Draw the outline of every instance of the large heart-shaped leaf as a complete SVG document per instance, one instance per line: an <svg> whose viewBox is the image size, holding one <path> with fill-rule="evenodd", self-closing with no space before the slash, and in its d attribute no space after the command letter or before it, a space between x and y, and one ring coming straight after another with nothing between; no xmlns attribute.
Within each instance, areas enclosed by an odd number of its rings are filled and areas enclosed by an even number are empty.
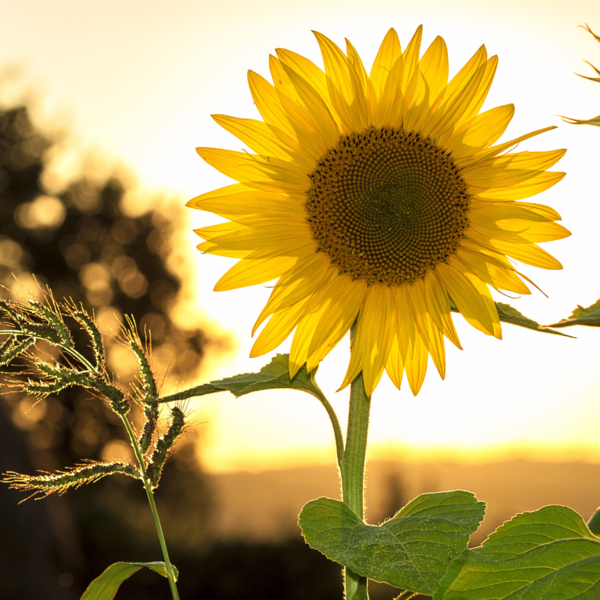
<svg viewBox="0 0 600 600"><path fill-rule="evenodd" d="M310 546L361 576L387 583L396 587L430 595L437 587L451 561L466 548L469 536L477 528L485 513L485 504L477 500L473 494L463 491L422 494L413 500L392 518L380 526L365 525L353 511L342 502L327 498L320 498L306 504L300 515L299 522L306 540Z"/></svg>
<svg viewBox="0 0 600 600"><path fill-rule="evenodd" d="M111 565L98 577L90 584L80 600L112 600L115 596L122 582L139 570L144 567L148 568L167 578L167 572L165 562L119 562ZM174 574L176 580L178 575L177 570L173 565Z"/></svg>
<svg viewBox="0 0 600 600"><path fill-rule="evenodd" d="M434 600L595 600L600 598L600 539L592 534L579 514L564 506L547 506L535 512L520 514L502 526L486 540L482 547L466 551L452 563L434 595Z"/></svg>

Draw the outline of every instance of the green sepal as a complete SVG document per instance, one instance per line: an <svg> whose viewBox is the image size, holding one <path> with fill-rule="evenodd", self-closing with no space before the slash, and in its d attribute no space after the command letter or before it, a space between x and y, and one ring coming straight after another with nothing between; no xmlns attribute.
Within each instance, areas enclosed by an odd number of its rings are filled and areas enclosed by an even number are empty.
<svg viewBox="0 0 600 600"><path fill-rule="evenodd" d="M161 398L159 402L170 402L184 400L190 398L224 391L228 391L238 397L254 392L271 389L294 389L306 391L319 398L321 393L313 380L316 369L309 374L304 364L294 377L290 380L289 369L289 354L278 354L257 373L242 374L207 383L185 391L166 397Z"/></svg>
<svg viewBox="0 0 600 600"><path fill-rule="evenodd" d="M437 587L448 566L467 546L469 535L476 530L485 513L485 504L477 500L473 494L465 491L452 491L424 494L414 499L389 520L379 526L365 525L348 506L337 500L322 498L307 503L300 514L299 523L307 543L330 559L350 569L358 575L404 589L430 595Z"/></svg>
<svg viewBox="0 0 600 600"><path fill-rule="evenodd" d="M565 327L577 325L600 327L600 299L593 304L585 308L579 305L575 308L569 317L551 325L547 327Z"/></svg>
<svg viewBox="0 0 600 600"><path fill-rule="evenodd" d="M92 581L81 598L81 600L112 600L115 596L122 582L139 570L144 567L148 568L165 577L168 577L165 562L118 562L108 567L99 577ZM175 581L178 577L178 572L175 566L172 565Z"/></svg>
<svg viewBox="0 0 600 600"><path fill-rule="evenodd" d="M486 540L482 547L467 550L452 563L433 596L433 600L495 600L500 599L521 600L592 600L600 598L600 540L588 528L579 514L565 506L547 506L535 512L520 514L502 526Z"/></svg>
<svg viewBox="0 0 600 600"><path fill-rule="evenodd" d="M578 125L585 125L600 126L600 114L596 117L591 119L585 120L576 119L568 117L560 117L569 124ZM586 77L588 80L592 78ZM595 80L597 79L592 79Z"/></svg>

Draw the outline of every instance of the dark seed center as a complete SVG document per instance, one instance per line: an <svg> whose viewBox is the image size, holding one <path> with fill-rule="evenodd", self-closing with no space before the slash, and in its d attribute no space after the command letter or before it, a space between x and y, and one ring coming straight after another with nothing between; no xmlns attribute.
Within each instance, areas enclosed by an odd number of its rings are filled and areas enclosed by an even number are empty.
<svg viewBox="0 0 600 600"><path fill-rule="evenodd" d="M342 136L337 146L329 149L310 176L312 181L306 205L313 234L320 248L340 270L355 279L363 279L372 284L401 285L422 277L456 250L469 223L468 214L470 199L467 186L450 155L431 140L413 132L406 134L401 129L387 128L382 129L370 128L362 133Z"/></svg>

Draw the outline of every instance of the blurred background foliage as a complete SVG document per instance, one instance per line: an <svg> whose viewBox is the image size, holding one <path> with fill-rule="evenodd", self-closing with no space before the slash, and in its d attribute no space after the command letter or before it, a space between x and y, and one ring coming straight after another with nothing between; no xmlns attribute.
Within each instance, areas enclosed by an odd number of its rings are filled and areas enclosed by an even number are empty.
<svg viewBox="0 0 600 600"><path fill-rule="evenodd" d="M128 349L119 343L119 331L125 315L134 315L140 331L151 330L154 370L170 385L194 382L206 351L223 343L192 324L187 329L175 324L172 317L181 291L181 273L172 272L168 260L181 211L162 199L148 201L149 211L132 214L124 202L128 186L115 174L101 181L81 174L58 193L49 192L43 182L57 140L36 126L26 103L0 108L0 270L1 296L26 299L32 296L40 298L47 285L57 299L70 298L93 311L107 343L108 365L124 387L132 382L136 364ZM24 497L0 485L0 600L69 600L80 597L86 586L110 564L120 560L140 561L161 559L143 487L129 478L117 476L40 502L17 503ZM180 595L187 599L288 599L341 597L341 569L304 544L297 531L274 543L218 539L214 525L217 508L209 477L203 473L197 453L199 426L183 440L166 466L156 497L172 560L180 568ZM60 469L88 460L132 457L121 423L100 400L79 389L70 389L40 401L15 393L3 393L0 403L0 472L32 473ZM133 599L170 597L167 584L157 574L142 571L122 586L118 596Z"/></svg>

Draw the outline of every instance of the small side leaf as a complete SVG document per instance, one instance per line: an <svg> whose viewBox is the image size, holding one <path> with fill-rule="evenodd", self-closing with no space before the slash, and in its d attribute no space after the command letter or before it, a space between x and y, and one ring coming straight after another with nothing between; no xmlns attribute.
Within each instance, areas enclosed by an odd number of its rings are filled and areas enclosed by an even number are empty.
<svg viewBox="0 0 600 600"><path fill-rule="evenodd" d="M596 327L600 327L600 299L593 304L585 308L579 305L573 311L570 317L548 326L549 327L566 327L576 325L582 325Z"/></svg>
<svg viewBox="0 0 600 600"><path fill-rule="evenodd" d="M291 381L289 374L289 354L279 354L274 357L272 361L256 373L242 374L209 383L166 397L161 398L159 402L171 402L223 391L228 391L239 397L253 392L270 389L297 389L306 391L319 398L319 391L313 382L315 371L308 374L304 365Z"/></svg>
<svg viewBox="0 0 600 600"><path fill-rule="evenodd" d="M497 302L496 306L499 315L500 321L541 332L564 336L569 337L573 337L560 332L549 329L533 320L525 316L516 309L507 304Z"/></svg>
<svg viewBox="0 0 600 600"><path fill-rule="evenodd" d="M425 594L433 593L451 561L466 549L470 533L476 530L485 513L485 504L477 500L473 494L463 491L424 494L413 500L391 519L379 526L365 525L348 506L337 500L322 498L306 503L298 519L305 538L310 546L361 576L387 583L393 586Z"/></svg>
<svg viewBox="0 0 600 600"><path fill-rule="evenodd" d="M119 562L110 566L97 578L90 584L80 600L112 600L115 596L122 582L128 578L143 567L146 567L167 578L167 572L165 562L138 562L134 563L130 562ZM178 577L178 570L173 566L176 581Z"/></svg>
<svg viewBox="0 0 600 600"><path fill-rule="evenodd" d="M502 526L486 540L482 547L466 551L452 563L433 596L433 600L494 600L498 599L575 600L592 600L600 597L600 539L593 535L579 514L564 506L547 506L535 512L520 514Z"/></svg>
<svg viewBox="0 0 600 600"><path fill-rule="evenodd" d="M550 329L548 327L555 327L555 325L544 326L525 316L519 311L513 307L505 303L495 302L496 307L500 321L514 325L530 329L535 331L568 337L573 337L561 332ZM454 313L459 311L451 300L451 309Z"/></svg>

